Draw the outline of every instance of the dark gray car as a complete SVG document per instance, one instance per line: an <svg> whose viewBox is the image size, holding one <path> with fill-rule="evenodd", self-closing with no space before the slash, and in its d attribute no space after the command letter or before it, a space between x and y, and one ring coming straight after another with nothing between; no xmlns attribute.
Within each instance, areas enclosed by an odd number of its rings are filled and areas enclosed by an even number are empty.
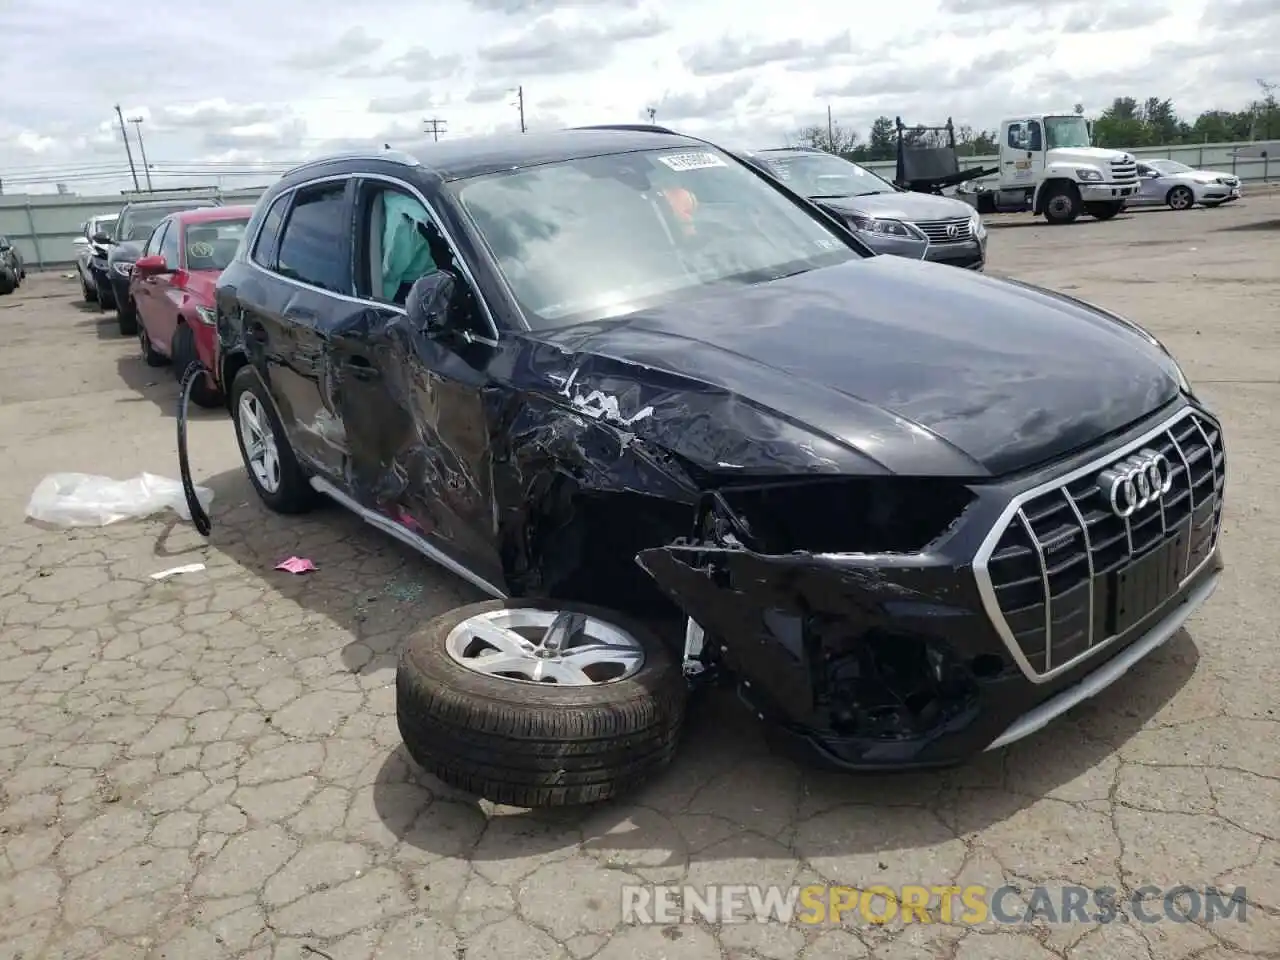
<svg viewBox="0 0 1280 960"><path fill-rule="evenodd" d="M985 267L987 234L981 218L969 204L948 197L904 191L856 163L819 150L803 148L780 148L740 152L741 157L842 218L875 252L931 261L982 271Z"/></svg>

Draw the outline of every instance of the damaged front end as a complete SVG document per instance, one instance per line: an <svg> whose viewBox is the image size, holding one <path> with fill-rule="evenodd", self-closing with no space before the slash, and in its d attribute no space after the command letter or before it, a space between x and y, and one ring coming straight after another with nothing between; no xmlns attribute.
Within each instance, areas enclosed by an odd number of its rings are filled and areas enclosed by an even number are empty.
<svg viewBox="0 0 1280 960"><path fill-rule="evenodd" d="M976 492L956 480L876 476L737 482L705 494L700 502L696 537L637 553L636 561L704 634L700 660L736 679L740 694L756 714L817 759L845 768L870 769L950 763L982 748L999 732L999 720L984 721L983 698L1015 672L985 614L965 558L973 555L970 531L980 531L987 506Z"/></svg>

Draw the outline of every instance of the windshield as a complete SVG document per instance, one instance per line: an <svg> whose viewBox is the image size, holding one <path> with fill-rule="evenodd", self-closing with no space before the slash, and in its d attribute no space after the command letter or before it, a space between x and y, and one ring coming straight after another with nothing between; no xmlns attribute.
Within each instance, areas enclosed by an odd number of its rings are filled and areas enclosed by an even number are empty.
<svg viewBox="0 0 1280 960"><path fill-rule="evenodd" d="M476 178L452 185L491 251L532 327L547 328L624 315L654 304L717 286L757 284L861 257L856 247L743 166L716 150L641 151L551 163L517 171Z"/></svg>
<svg viewBox="0 0 1280 960"><path fill-rule="evenodd" d="M137 241L146 241L158 223L171 214L194 208L190 202L168 206L139 208L127 211L116 223L114 239L118 242Z"/></svg>
<svg viewBox="0 0 1280 960"><path fill-rule="evenodd" d="M111 217L98 220L91 226L90 237L93 237L100 233L104 233L110 236L114 230L117 218Z"/></svg>
<svg viewBox="0 0 1280 960"><path fill-rule="evenodd" d="M844 197L897 192L891 184L856 164L829 153L786 153L760 154L773 174L795 191L807 197Z"/></svg>
<svg viewBox="0 0 1280 960"><path fill-rule="evenodd" d="M184 241L187 269L192 271L211 270L222 271L230 264L244 235L248 221L248 217L231 219L203 221L189 224L184 228Z"/></svg>
<svg viewBox="0 0 1280 960"><path fill-rule="evenodd" d="M1180 162L1168 159L1162 159L1158 160L1149 161L1148 165L1162 173L1167 174L1178 174L1192 171L1193 168Z"/></svg>
<svg viewBox="0 0 1280 960"><path fill-rule="evenodd" d="M1047 147L1051 149L1058 148L1082 148L1092 146L1086 120L1079 116L1063 117L1044 117L1044 123Z"/></svg>

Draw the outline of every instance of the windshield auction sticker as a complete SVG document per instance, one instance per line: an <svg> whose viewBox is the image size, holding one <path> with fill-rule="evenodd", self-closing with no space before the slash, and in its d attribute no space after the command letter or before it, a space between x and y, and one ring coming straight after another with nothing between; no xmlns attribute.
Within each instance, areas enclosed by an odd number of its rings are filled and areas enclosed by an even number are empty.
<svg viewBox="0 0 1280 960"><path fill-rule="evenodd" d="M712 153L705 152L689 153L667 154L657 158L671 169L679 172L727 166L722 159Z"/></svg>

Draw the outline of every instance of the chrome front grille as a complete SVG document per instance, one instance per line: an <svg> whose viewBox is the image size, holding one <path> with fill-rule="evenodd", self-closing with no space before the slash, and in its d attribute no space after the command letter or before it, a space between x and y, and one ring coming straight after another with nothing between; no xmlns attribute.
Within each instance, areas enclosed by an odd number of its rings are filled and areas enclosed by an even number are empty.
<svg viewBox="0 0 1280 960"><path fill-rule="evenodd" d="M1138 178L1136 161L1130 160L1123 161L1111 161L1112 181L1116 183L1123 183L1136 182Z"/></svg>
<svg viewBox="0 0 1280 960"><path fill-rule="evenodd" d="M1017 498L1004 524L992 533L974 563L980 589L992 621L1028 678L1040 682L1064 671L1124 634L1169 599L1210 558L1219 536L1225 475L1225 449L1218 426L1198 412L1186 411L1154 432L1053 483ZM1119 516L1102 484L1109 469L1138 454L1162 454L1168 465L1168 491L1125 518Z"/></svg>
<svg viewBox="0 0 1280 960"><path fill-rule="evenodd" d="M923 221L916 221L912 224L923 233L932 244L958 243L972 240L971 224L969 218L954 219Z"/></svg>

